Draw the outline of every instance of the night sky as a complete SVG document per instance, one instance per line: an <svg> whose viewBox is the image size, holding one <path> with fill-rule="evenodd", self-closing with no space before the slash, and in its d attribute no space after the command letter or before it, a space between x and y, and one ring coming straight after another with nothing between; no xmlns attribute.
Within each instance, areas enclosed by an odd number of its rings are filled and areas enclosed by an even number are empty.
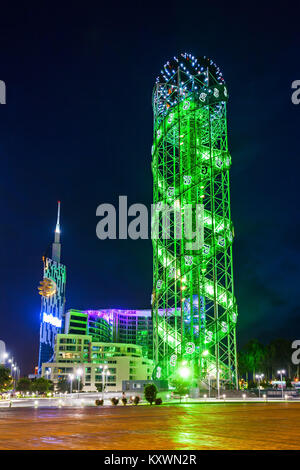
<svg viewBox="0 0 300 470"><path fill-rule="evenodd" d="M32 372L38 358L40 300L37 287L42 277L42 256L54 235L57 199L61 199L62 260L67 266L67 308L85 309L117 307L122 308L149 308L152 286L152 240L117 240L101 241L96 238L96 208L101 202L117 203L119 195L127 195L129 204L140 202L150 206L152 199L151 150L152 140L152 117L151 96L155 79L165 62L181 51L211 57L221 68L229 90L228 117L229 148L232 156L231 181L232 218L235 227L234 260L235 289L239 308L238 341L240 345L254 337L266 342L275 337L299 339L299 245L300 241L299 190L300 158L299 149L300 107L291 103L291 82L300 78L299 55L299 7L282 4L278 6L231 6L226 2L174 2L128 4L79 2L63 2L66 6L53 7L29 2L14 10L2 5L0 23L0 79L5 81L7 89L7 104L0 107L1 204L0 335L21 366L21 373Z"/></svg>

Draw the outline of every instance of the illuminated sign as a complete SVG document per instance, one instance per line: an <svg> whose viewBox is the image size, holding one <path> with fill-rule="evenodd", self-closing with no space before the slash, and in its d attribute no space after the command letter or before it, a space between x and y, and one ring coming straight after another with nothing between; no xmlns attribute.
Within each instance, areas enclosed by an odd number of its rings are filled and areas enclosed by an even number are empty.
<svg viewBox="0 0 300 470"><path fill-rule="evenodd" d="M171 366L175 366L176 364L177 359L177 355L176 354L172 354L174 355L171 355L170 360L170 364Z"/></svg>
<svg viewBox="0 0 300 470"><path fill-rule="evenodd" d="M38 287L39 293L41 296L46 297L50 297L56 293L57 292L57 288L56 284L52 279L44 277L43 281L40 281L40 286Z"/></svg>
<svg viewBox="0 0 300 470"><path fill-rule="evenodd" d="M192 342L188 342L186 345L186 353L191 354L193 354L195 350L195 344Z"/></svg>
<svg viewBox="0 0 300 470"><path fill-rule="evenodd" d="M50 324L59 328L61 328L62 324L62 320L58 318L53 316L52 314L47 314L45 311L43 314L43 321L46 323L50 323Z"/></svg>

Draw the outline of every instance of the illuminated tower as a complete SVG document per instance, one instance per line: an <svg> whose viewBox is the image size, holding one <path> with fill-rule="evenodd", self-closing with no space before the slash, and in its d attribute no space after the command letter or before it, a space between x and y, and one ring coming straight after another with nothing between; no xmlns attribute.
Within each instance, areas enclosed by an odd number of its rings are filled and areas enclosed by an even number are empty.
<svg viewBox="0 0 300 470"><path fill-rule="evenodd" d="M57 221L55 231L54 242L52 245L52 254L51 259L43 255L43 264L44 268L43 275L43 281L40 282L39 292L42 297L41 303L40 324L39 370L41 372L42 363L51 361L53 356L55 339L57 333L61 333L64 320L65 294L66 278L66 266L60 263L61 254L60 231L60 201L58 201L58 206Z"/></svg>
<svg viewBox="0 0 300 470"><path fill-rule="evenodd" d="M158 223L158 237L153 239L153 282L152 311L154 326L155 369L154 378L170 378L183 370L192 376L195 383L206 385L209 380L213 386L218 387L229 383L237 387L236 336L237 309L233 287L232 252L233 230L230 209L229 174L231 159L228 151L226 109L228 95L222 73L214 62L206 57L196 58L189 54L181 54L165 64L158 78L153 92L154 136L152 151L152 167L154 183L154 209L152 221ZM191 218L193 232L196 226L196 219L201 216L202 239L200 245L192 248L184 226L186 206L192 207ZM168 225L159 214L168 206L173 208L173 213L165 213Z"/></svg>

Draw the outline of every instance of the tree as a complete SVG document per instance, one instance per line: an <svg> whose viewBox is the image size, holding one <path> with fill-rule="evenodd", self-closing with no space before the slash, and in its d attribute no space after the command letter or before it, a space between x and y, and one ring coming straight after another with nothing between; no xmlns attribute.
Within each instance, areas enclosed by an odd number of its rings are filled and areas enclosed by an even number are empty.
<svg viewBox="0 0 300 470"><path fill-rule="evenodd" d="M253 376L253 380L254 382L255 378L256 373L260 373L265 370L264 361L265 361L266 353L264 345L259 342L259 341L255 339L253 340L252 340L247 344L245 349L249 356L249 364L251 367Z"/></svg>
<svg viewBox="0 0 300 470"><path fill-rule="evenodd" d="M287 390L288 388L292 388L292 380L288 377L286 377L285 379L286 385Z"/></svg>
<svg viewBox="0 0 300 470"><path fill-rule="evenodd" d="M73 385L72 389L73 387L73 392L81 391L83 388L83 383L81 379L80 379L78 383L78 380L74 381Z"/></svg>
<svg viewBox="0 0 300 470"><path fill-rule="evenodd" d="M16 389L17 391L26 392L31 390L31 386L32 384L31 380L27 377L23 377L22 379L21 377L17 383Z"/></svg>
<svg viewBox="0 0 300 470"><path fill-rule="evenodd" d="M61 379L57 382L56 387L57 391L61 393L70 392L70 382L66 379Z"/></svg>
<svg viewBox="0 0 300 470"><path fill-rule="evenodd" d="M136 407L140 401L140 397L137 395L136 395L133 400L133 403Z"/></svg>
<svg viewBox="0 0 300 470"><path fill-rule="evenodd" d="M156 386L154 385L156 384L149 384L145 386L144 391L145 399L152 405L156 398L157 392L158 391Z"/></svg>
<svg viewBox="0 0 300 470"><path fill-rule="evenodd" d="M13 386L12 378L10 372L11 371L3 366L0 366L0 391L5 391L10 390Z"/></svg>
<svg viewBox="0 0 300 470"><path fill-rule="evenodd" d="M243 350L238 353L238 369L240 379L242 377L240 376L245 376L247 383L249 378L248 376L249 372L249 371L251 367L248 353L247 353Z"/></svg>
<svg viewBox="0 0 300 470"><path fill-rule="evenodd" d="M274 353L272 359L272 372L275 377L278 377L277 372L278 369L285 369L287 376L291 378L296 371L295 367L291 361L292 352L291 345L292 341L287 340L285 339L279 338L271 341L270 345L273 349Z"/></svg>
<svg viewBox="0 0 300 470"><path fill-rule="evenodd" d="M253 339L247 343L239 354L238 361L239 359L239 374L245 374L248 382L248 373L252 371L252 379L254 382L256 373L266 372L266 360L267 352L265 346L255 339Z"/></svg>
<svg viewBox="0 0 300 470"><path fill-rule="evenodd" d="M286 370L285 377L293 378L297 372L297 367L293 364L291 359L292 355L291 341L286 339L278 338L273 340L265 346L255 339L248 342L238 354L238 363L239 375L246 376L248 382L248 373L251 373L253 382L256 382L255 373L265 373L265 380L278 378L277 370Z"/></svg>
<svg viewBox="0 0 300 470"><path fill-rule="evenodd" d="M50 392L54 391L54 382L48 379L49 386L48 391L52 391Z"/></svg>
<svg viewBox="0 0 300 470"><path fill-rule="evenodd" d="M172 386L175 387L174 393L179 395L180 397L180 403L181 401L182 396L187 395L189 391L189 384L186 379L185 381L183 378L177 377L171 383Z"/></svg>
<svg viewBox="0 0 300 470"><path fill-rule="evenodd" d="M32 384L31 389L36 392L39 393L46 393L49 389L51 385L52 382L51 381L44 378L45 377L41 377L36 379L32 382Z"/></svg>
<svg viewBox="0 0 300 470"><path fill-rule="evenodd" d="M57 382L56 387L57 391L61 393L70 392L71 390L71 381L66 378L62 378ZM73 380L72 383L72 392L77 392L78 390L78 380ZM83 384L81 380L80 379L79 386L79 391L81 391L83 387Z"/></svg>

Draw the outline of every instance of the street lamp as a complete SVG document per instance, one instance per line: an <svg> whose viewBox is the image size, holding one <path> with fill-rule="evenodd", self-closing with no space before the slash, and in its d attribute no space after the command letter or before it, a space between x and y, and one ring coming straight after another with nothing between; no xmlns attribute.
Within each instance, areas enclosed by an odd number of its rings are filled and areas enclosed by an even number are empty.
<svg viewBox="0 0 300 470"><path fill-rule="evenodd" d="M218 367L217 372L217 389L218 399L220 399L220 372Z"/></svg>
<svg viewBox="0 0 300 470"><path fill-rule="evenodd" d="M74 374L69 374L70 384L70 394L72 394L72 385L74 377Z"/></svg>
<svg viewBox="0 0 300 470"><path fill-rule="evenodd" d="M105 392L106 390L108 380L108 378L110 374L109 370L106 371L105 387Z"/></svg>
<svg viewBox="0 0 300 470"><path fill-rule="evenodd" d="M3 356L3 362L5 365L6 361L7 357L8 359L8 353L5 352L5 354L4 352L2 358Z"/></svg>
<svg viewBox="0 0 300 470"><path fill-rule="evenodd" d="M17 366L15 365L13 365L12 370L12 379L13 377L14 390L16 387L16 374Z"/></svg>
<svg viewBox="0 0 300 470"><path fill-rule="evenodd" d="M83 375L83 371L80 367L76 372L78 381L78 396L79 398L80 385L80 381L82 373Z"/></svg>
<svg viewBox="0 0 300 470"><path fill-rule="evenodd" d="M208 395L210 399L211 391L211 376L209 373L208 378Z"/></svg>
<svg viewBox="0 0 300 470"><path fill-rule="evenodd" d="M258 379L258 385L259 397L260 399L260 383L264 376L264 374L257 374L256 377L257 381Z"/></svg>
<svg viewBox="0 0 300 470"><path fill-rule="evenodd" d="M282 377L284 373L285 375L285 370L278 370L277 372L280 376L281 385L282 391L282 400L283 398L283 384Z"/></svg>
<svg viewBox="0 0 300 470"><path fill-rule="evenodd" d="M104 404L104 392L106 385L106 379L105 377L110 375L108 368L108 366L103 366L102 369L102 399Z"/></svg>
<svg viewBox="0 0 300 470"><path fill-rule="evenodd" d="M185 366L179 369L179 373L181 377L185 379L188 378L191 372L189 368Z"/></svg>

